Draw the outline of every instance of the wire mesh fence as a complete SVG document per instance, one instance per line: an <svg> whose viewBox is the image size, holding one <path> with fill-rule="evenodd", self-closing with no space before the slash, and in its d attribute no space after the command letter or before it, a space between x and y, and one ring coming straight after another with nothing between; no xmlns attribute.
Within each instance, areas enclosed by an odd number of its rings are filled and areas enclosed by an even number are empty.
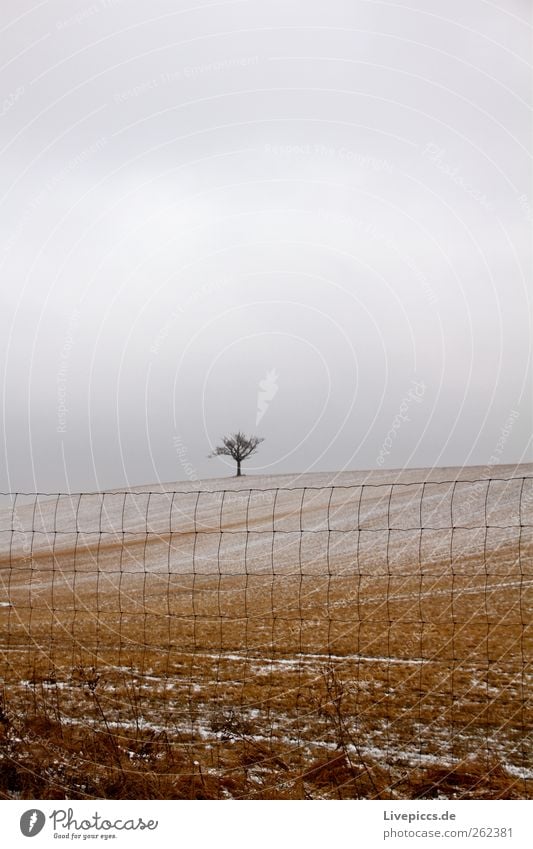
<svg viewBox="0 0 533 849"><path fill-rule="evenodd" d="M533 570L533 477L253 489L236 482L221 490L196 489L70 494L4 494L0 514L0 591L2 703L0 715L0 794L4 797L241 798L529 798L533 787L531 686Z"/></svg>

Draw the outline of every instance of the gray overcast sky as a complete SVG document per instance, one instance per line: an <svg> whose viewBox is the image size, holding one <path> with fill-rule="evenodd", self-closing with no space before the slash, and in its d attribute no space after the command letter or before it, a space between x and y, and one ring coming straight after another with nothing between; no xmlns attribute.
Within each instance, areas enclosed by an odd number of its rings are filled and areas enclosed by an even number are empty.
<svg viewBox="0 0 533 849"><path fill-rule="evenodd" d="M239 428L265 437L265 443L246 471L274 473L406 466L511 463L531 458L530 306L531 254L530 2L326 0L216 2L115 0L2 0L0 15L0 244L4 457L1 488L87 489L231 474L232 468L206 456L222 434Z"/></svg>

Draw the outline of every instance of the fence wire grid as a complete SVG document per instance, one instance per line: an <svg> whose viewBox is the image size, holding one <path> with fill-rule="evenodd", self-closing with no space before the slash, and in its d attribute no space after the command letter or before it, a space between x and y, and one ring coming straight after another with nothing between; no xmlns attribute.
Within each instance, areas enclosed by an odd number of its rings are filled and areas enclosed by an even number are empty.
<svg viewBox="0 0 533 849"><path fill-rule="evenodd" d="M533 786L531 683L533 572L533 476L504 478L272 488L195 489L68 494L4 493L0 504L0 594L2 703L0 713L0 795L5 798L531 798Z"/></svg>

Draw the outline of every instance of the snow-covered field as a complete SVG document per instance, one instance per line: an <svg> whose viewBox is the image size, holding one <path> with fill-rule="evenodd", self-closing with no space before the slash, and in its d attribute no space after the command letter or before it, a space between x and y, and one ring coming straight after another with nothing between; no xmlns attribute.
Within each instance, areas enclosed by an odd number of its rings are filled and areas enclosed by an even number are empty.
<svg viewBox="0 0 533 849"><path fill-rule="evenodd" d="M194 483L179 483L135 488L129 491L57 496L35 499L18 495L0 514L0 558L42 557L49 552L74 554L83 561L85 548L93 555L97 543L99 563L114 565L117 545L128 544L135 554L127 558L122 568L138 565L140 545L143 565L151 571L166 570L170 569L189 572L193 554L195 570L209 572L227 569L259 571L265 563L286 568L294 564L295 553L319 572L324 566L322 559L329 550L329 567L334 568L353 555L355 542L362 562L370 561L373 570L381 564L385 548L389 563L412 562L416 546L416 558L440 560L450 549L451 528L455 527L453 542L461 554L478 553L483 549L504 548L507 541L514 545L517 530L533 512L533 490L533 466L501 467L490 481L482 468L418 470L396 473L382 471L366 473L312 474L292 476L225 478Z"/></svg>

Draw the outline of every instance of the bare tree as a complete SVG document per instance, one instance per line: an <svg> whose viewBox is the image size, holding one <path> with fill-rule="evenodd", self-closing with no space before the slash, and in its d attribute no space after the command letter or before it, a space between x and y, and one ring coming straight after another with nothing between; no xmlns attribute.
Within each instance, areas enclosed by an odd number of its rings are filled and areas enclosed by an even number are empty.
<svg viewBox="0 0 533 849"><path fill-rule="evenodd" d="M222 438L222 445L217 447L209 456L211 457L224 455L233 457L237 464L237 476L241 476L241 463L255 452L258 446L265 439L254 436L247 437L243 432L238 432Z"/></svg>

